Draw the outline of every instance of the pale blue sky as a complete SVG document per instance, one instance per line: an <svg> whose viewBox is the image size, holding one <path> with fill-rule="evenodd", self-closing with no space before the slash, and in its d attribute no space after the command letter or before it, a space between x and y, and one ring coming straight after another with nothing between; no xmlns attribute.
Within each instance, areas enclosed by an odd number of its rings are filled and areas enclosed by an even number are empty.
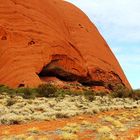
<svg viewBox="0 0 140 140"><path fill-rule="evenodd" d="M129 81L133 88L140 88L140 0L66 0L70 2L71 2L77 6L84 11L97 27L107 42L117 58L123 69Z"/></svg>

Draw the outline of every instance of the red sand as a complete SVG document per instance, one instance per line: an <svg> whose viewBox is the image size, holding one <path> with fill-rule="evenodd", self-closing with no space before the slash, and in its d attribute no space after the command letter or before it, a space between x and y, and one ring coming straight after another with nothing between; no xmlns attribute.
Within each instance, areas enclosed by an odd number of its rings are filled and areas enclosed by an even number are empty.
<svg viewBox="0 0 140 140"><path fill-rule="evenodd" d="M64 119L59 119L51 121L33 122L25 124L17 125L9 125L11 126L0 125L0 136L3 136L3 132L9 132L5 135L9 136L12 135L26 134L28 130L32 129L33 128L37 128L37 130L42 131L54 131L58 129L60 129L64 127L68 124L73 123L77 123L77 124L83 121L87 121L93 123L101 123L100 120L102 117L109 116L113 116L120 115L120 117L123 112L124 114L126 110L121 110L117 111L112 111L100 113L96 115L92 116L85 115L73 117L74 118ZM136 137L140 136L140 126L135 127L135 129L132 125L132 128L131 128L127 131L119 133L118 138L118 140L120 140L120 136L122 139L123 140L133 140L135 139L130 136L134 136ZM92 130L88 130L86 131L81 133L80 131L76 133L79 137L79 140L92 140L91 139L92 136L92 139L96 133ZM61 138L57 135L51 135L51 138L56 138L54 139L58 140ZM85 138L86 135L87 137L89 134L89 139L88 138L88 137ZM93 135L91 136L90 138L90 135Z"/></svg>

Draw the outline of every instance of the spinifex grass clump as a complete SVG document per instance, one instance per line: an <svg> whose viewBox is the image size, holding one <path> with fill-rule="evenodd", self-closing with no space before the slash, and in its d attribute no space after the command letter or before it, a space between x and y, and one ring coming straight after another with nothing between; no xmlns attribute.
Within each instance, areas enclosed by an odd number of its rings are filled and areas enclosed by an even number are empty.
<svg viewBox="0 0 140 140"><path fill-rule="evenodd" d="M10 99L7 100L7 102L6 106L10 106L14 105L16 101L15 100L10 98Z"/></svg>

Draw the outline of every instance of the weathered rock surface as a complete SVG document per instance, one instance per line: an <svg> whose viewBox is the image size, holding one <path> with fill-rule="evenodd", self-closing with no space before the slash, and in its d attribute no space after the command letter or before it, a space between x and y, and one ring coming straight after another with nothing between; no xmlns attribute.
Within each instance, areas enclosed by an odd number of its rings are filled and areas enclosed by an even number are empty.
<svg viewBox="0 0 140 140"><path fill-rule="evenodd" d="M23 1L15 0L1 0L0 5L0 83L5 84L12 87L24 86L28 86L32 87L41 84L49 76L53 76L65 81L77 81L83 84L86 84L94 86L101 86L103 87L108 85L111 83L120 83L124 85L129 88L131 88L129 83L126 78L118 62L111 51L109 47L96 28L93 24L84 13L73 5L67 2L60 0L21 0Z"/></svg>

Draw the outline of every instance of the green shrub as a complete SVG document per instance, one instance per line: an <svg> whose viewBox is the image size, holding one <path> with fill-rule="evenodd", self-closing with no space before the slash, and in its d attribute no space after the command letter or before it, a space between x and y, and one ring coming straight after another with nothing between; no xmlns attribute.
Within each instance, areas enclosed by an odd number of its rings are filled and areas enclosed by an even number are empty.
<svg viewBox="0 0 140 140"><path fill-rule="evenodd" d="M83 90L83 95L84 95L86 99L92 102L95 98L95 92L94 92L91 90L85 90L84 92Z"/></svg>
<svg viewBox="0 0 140 140"><path fill-rule="evenodd" d="M56 97L57 95L57 87L51 84L42 84L38 86L37 91L39 94L39 96L44 97L50 97L48 98L52 97Z"/></svg>
<svg viewBox="0 0 140 140"><path fill-rule="evenodd" d="M130 94L131 98L132 98L136 100L140 100L140 89L136 90L131 91L131 96Z"/></svg>
<svg viewBox="0 0 140 140"><path fill-rule="evenodd" d="M110 94L113 98L126 98L130 97L130 92L126 87L121 84L119 84L114 87L114 91Z"/></svg>
<svg viewBox="0 0 140 140"><path fill-rule="evenodd" d="M65 95L71 95L72 93L72 91L67 89L57 89L56 94L57 97L65 97Z"/></svg>
<svg viewBox="0 0 140 140"><path fill-rule="evenodd" d="M4 85L0 85L0 93L5 92L9 94L14 94L14 89L9 88L9 87Z"/></svg>
<svg viewBox="0 0 140 140"><path fill-rule="evenodd" d="M83 95L83 91L72 91L71 94L72 96L76 96Z"/></svg>
<svg viewBox="0 0 140 140"><path fill-rule="evenodd" d="M99 91L95 93L96 96L100 96L101 97L109 95L108 94L108 93L103 91Z"/></svg>
<svg viewBox="0 0 140 140"><path fill-rule="evenodd" d="M14 91L16 91L17 95L21 96L26 99L32 99L36 97L37 95L38 97L38 94L36 90L37 89L30 88L26 88L22 87L24 88L18 88Z"/></svg>
<svg viewBox="0 0 140 140"><path fill-rule="evenodd" d="M56 96L63 97L65 97L66 93L64 89L58 89L56 92Z"/></svg>

